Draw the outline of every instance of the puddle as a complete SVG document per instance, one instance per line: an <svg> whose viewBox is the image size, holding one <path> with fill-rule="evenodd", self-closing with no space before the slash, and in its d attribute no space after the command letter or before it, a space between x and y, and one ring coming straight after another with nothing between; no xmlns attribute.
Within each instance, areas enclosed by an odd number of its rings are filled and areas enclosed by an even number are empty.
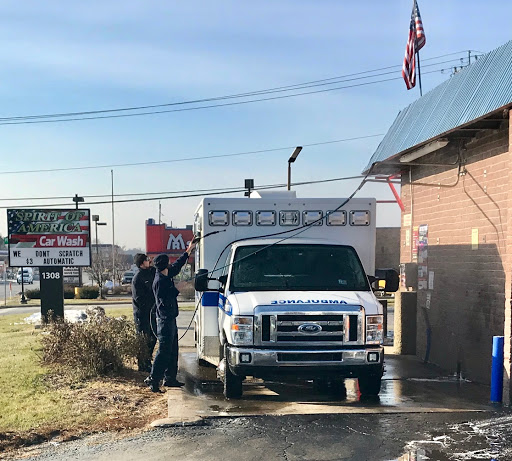
<svg viewBox="0 0 512 461"><path fill-rule="evenodd" d="M431 450L420 449L416 450L408 451L399 457L388 461L421 461L425 460L436 461L448 461L452 459L441 452L436 450Z"/></svg>
<svg viewBox="0 0 512 461"><path fill-rule="evenodd" d="M462 423L453 424L444 429L442 435L436 435L431 434L429 439L409 441L406 445L404 454L392 461L434 460L439 461L451 460L460 461L475 461L480 460L495 461L508 460L512 459L512 445L510 441L512 437L512 415L493 417L478 421L470 421Z"/></svg>

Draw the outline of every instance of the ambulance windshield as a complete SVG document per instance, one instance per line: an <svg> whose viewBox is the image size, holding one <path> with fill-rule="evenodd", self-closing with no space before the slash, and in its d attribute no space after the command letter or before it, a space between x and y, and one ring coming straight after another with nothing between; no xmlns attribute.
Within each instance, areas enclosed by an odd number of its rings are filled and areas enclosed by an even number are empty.
<svg viewBox="0 0 512 461"><path fill-rule="evenodd" d="M313 290L326 291L371 291L363 268L355 250L350 246L326 245L291 244L281 244L269 247L262 245L256 245L240 247L236 250L230 284L230 291L235 292L258 291L274 291L278 290L297 291Z"/></svg>

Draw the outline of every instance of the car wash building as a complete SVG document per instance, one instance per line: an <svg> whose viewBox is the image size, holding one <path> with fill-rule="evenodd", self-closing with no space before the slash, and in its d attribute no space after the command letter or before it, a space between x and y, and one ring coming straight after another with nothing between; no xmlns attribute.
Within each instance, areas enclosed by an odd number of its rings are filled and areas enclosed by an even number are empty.
<svg viewBox="0 0 512 461"><path fill-rule="evenodd" d="M402 110L398 115L372 157L365 171L372 176L401 177L401 233L400 240L401 288L395 312L395 341L399 352L414 354L468 380L490 384L493 336L504 336L504 403L511 403L511 357L512 221L512 126L509 112L512 107L512 41L482 57Z"/></svg>

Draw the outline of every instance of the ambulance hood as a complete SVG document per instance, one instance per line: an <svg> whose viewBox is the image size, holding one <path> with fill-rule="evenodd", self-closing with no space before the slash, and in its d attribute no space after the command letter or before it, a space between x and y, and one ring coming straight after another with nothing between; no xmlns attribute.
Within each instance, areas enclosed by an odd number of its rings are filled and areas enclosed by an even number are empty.
<svg viewBox="0 0 512 461"><path fill-rule="evenodd" d="M343 310L343 306L363 306L367 315L378 314L382 314L382 306L376 299L372 292L358 291L335 292L329 291L262 291L260 292L248 292L231 294L228 299L232 307L232 311L234 315L253 315L254 309L258 306L275 306L278 311L286 310L295 312L300 311L307 311L313 306L318 307L325 306L331 309L338 309Z"/></svg>

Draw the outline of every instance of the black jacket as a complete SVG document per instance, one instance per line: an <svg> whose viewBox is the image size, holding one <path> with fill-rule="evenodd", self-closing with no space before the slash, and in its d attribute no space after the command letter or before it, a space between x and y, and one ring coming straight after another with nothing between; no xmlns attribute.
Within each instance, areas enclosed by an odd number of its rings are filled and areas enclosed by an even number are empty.
<svg viewBox="0 0 512 461"><path fill-rule="evenodd" d="M147 269L139 269L132 280L132 303L135 323L149 324L150 313L155 304L155 299L152 286L156 271L155 267L150 267Z"/></svg>
<svg viewBox="0 0 512 461"><path fill-rule="evenodd" d="M157 271L153 282L153 291L156 303L156 315L158 320L163 320L172 319L178 317L178 310L177 297L179 292L174 285L173 277L177 275L187 260L189 255L186 251L177 261L168 267L168 275L163 275L161 272Z"/></svg>

